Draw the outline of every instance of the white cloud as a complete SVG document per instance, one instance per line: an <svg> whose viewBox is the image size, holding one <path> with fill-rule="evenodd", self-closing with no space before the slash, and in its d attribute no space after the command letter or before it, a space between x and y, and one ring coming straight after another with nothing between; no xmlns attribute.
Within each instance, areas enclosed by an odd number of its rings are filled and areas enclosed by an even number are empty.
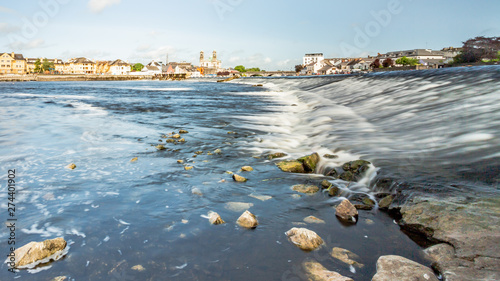
<svg viewBox="0 0 500 281"><path fill-rule="evenodd" d="M11 33L18 32L21 28L18 26L11 25L7 23L0 22L0 34L3 33Z"/></svg>
<svg viewBox="0 0 500 281"><path fill-rule="evenodd" d="M16 11L6 7L0 6L0 13L16 14Z"/></svg>
<svg viewBox="0 0 500 281"><path fill-rule="evenodd" d="M11 49L18 50L26 50L38 48L43 47L45 47L45 41L41 39L36 39L26 42L16 41L9 44L8 45Z"/></svg>
<svg viewBox="0 0 500 281"><path fill-rule="evenodd" d="M90 0L88 4L89 7L91 11L95 13L99 13L105 9L106 8L113 5L118 4L122 1L120 0Z"/></svg>

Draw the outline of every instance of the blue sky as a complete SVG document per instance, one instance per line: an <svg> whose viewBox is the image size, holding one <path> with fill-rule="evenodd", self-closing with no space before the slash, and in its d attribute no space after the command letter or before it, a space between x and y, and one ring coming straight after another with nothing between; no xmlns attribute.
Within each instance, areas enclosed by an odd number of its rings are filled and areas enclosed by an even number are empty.
<svg viewBox="0 0 500 281"><path fill-rule="evenodd" d="M284 0L186 0L182 1L158 0L133 1L129 0L24 0L24 1L0 1L0 51L21 53L27 57L69 58L82 56L102 60L122 59L132 62L146 63L154 59L164 61L168 52L170 61L186 61L198 64L200 50L210 54L216 49L224 67L233 67L240 64L250 67L258 67L269 70L291 70L293 66L300 63L305 53L322 52L328 57L364 56L391 51L418 48L439 49L450 46L460 47L466 39L480 35L489 36L500 36L500 0L473 1L457 0L367 0L349 1L328 0L306 1Z"/></svg>

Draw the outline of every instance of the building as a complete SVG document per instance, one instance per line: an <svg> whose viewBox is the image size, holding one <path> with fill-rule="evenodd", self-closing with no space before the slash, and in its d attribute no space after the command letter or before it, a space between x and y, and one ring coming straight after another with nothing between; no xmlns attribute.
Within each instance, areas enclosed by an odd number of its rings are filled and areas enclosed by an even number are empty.
<svg viewBox="0 0 500 281"><path fill-rule="evenodd" d="M37 58L26 58L27 72L28 73L35 73L36 65L37 61L41 62L40 63L40 69L42 66L46 59L48 63L54 66L47 70L48 71L52 73L55 73L62 74L67 72L66 65L61 59L57 59Z"/></svg>
<svg viewBox="0 0 500 281"><path fill-rule="evenodd" d="M81 58L73 58L68 61L67 66L67 73L74 74L96 74L96 63L93 61L83 57L79 57Z"/></svg>
<svg viewBox="0 0 500 281"><path fill-rule="evenodd" d="M110 70L110 61L96 61L96 74L109 74Z"/></svg>
<svg viewBox="0 0 500 281"><path fill-rule="evenodd" d="M306 54L303 58L303 64L301 65L305 66L308 65L312 63L317 63L323 61L324 59L323 53L313 53L309 54Z"/></svg>
<svg viewBox="0 0 500 281"><path fill-rule="evenodd" d="M211 57L209 59L205 59L204 57L204 53L202 50L200 53L200 67L206 68L219 69L221 68L221 61L219 60L217 60L217 54L215 50L214 50Z"/></svg>
<svg viewBox="0 0 500 281"><path fill-rule="evenodd" d="M441 60L445 59L444 52L440 51L437 51L429 49L415 49L411 50L399 51L389 52L385 54L377 56L380 60L383 60L387 58L390 58L395 61L396 60L403 57L419 59L418 60L434 59Z"/></svg>
<svg viewBox="0 0 500 281"><path fill-rule="evenodd" d="M160 63L153 60L153 61L146 65L141 71L143 75L162 75L163 71L163 65Z"/></svg>
<svg viewBox="0 0 500 281"><path fill-rule="evenodd" d="M131 65L127 62L118 59L110 63L109 64L109 73L112 75L127 75L131 70Z"/></svg>
<svg viewBox="0 0 500 281"><path fill-rule="evenodd" d="M13 52L11 53L0 53L0 74L26 74L27 72L27 64L25 59L22 54L16 54Z"/></svg>

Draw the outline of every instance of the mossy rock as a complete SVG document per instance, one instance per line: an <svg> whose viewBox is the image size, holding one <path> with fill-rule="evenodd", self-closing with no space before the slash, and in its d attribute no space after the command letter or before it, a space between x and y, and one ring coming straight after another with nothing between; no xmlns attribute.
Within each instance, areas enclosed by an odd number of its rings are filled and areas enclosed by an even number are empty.
<svg viewBox="0 0 500 281"><path fill-rule="evenodd" d="M368 197L364 197L366 198L363 198L362 202L364 202L362 203L369 206L373 206L371 207L375 206L375 203L377 203Z"/></svg>
<svg viewBox="0 0 500 281"><path fill-rule="evenodd" d="M347 171L345 172L340 175L340 179L344 180L345 181L354 181L355 177L355 176L351 171Z"/></svg>
<svg viewBox="0 0 500 281"><path fill-rule="evenodd" d="M327 176L331 176L335 178L339 178L339 175L336 169L335 168L333 169L329 172L325 175Z"/></svg>
<svg viewBox="0 0 500 281"><path fill-rule="evenodd" d="M298 173L305 173L305 171L304 167L302 163L296 160L288 160L286 161L282 161L278 163L277 164L277 165L281 170L285 172Z"/></svg>
<svg viewBox="0 0 500 281"><path fill-rule="evenodd" d="M268 159L271 160L276 158L280 158L288 156L287 155L287 154L280 152L276 152L278 153L274 153L267 156Z"/></svg>
<svg viewBox="0 0 500 281"><path fill-rule="evenodd" d="M299 184L300 185L295 185L291 188L295 191L302 193L310 194L315 193L319 191L319 189L317 186L313 185Z"/></svg>
<svg viewBox="0 0 500 281"><path fill-rule="evenodd" d="M338 187L333 185L328 189L328 192L329 196L333 196L331 197L338 196L340 193L340 191Z"/></svg>
<svg viewBox="0 0 500 281"><path fill-rule="evenodd" d="M332 182L331 184L328 180L324 180L321 182L321 186L323 189L327 189L331 187L332 186Z"/></svg>
<svg viewBox="0 0 500 281"><path fill-rule="evenodd" d="M379 208L383 209L387 209L392 203L394 198L392 197L394 196L391 195L387 196L381 200L380 200L379 204Z"/></svg>
<svg viewBox="0 0 500 281"><path fill-rule="evenodd" d="M306 156L302 157L298 159L296 159L302 163L306 172L314 172L319 161L320 157L318 153L313 153L313 154Z"/></svg>
<svg viewBox="0 0 500 281"><path fill-rule="evenodd" d="M371 164L370 162L363 160L356 160L350 162L344 163L342 167L344 171L359 172L363 172L367 170L369 165Z"/></svg>

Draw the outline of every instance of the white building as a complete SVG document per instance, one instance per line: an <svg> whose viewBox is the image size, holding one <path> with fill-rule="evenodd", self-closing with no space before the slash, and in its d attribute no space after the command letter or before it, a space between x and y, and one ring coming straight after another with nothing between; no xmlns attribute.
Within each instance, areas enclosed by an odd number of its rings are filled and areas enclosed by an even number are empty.
<svg viewBox="0 0 500 281"><path fill-rule="evenodd" d="M144 75L161 75L162 73L162 66L160 63L156 62L153 60L152 62L145 66L144 67L141 71Z"/></svg>
<svg viewBox="0 0 500 281"><path fill-rule="evenodd" d="M113 75L127 75L131 70L130 64L126 62L119 59L117 59L109 64L110 68L109 72Z"/></svg>
<svg viewBox="0 0 500 281"><path fill-rule="evenodd" d="M324 59L323 53L313 53L309 54L306 54L303 58L303 64L304 66L308 65L312 63L322 62Z"/></svg>
<svg viewBox="0 0 500 281"><path fill-rule="evenodd" d="M217 70L221 68L221 61L219 60L217 60L217 54L215 50L214 50L211 57L209 59L205 59L203 51L200 52L200 67L206 68L215 69Z"/></svg>

